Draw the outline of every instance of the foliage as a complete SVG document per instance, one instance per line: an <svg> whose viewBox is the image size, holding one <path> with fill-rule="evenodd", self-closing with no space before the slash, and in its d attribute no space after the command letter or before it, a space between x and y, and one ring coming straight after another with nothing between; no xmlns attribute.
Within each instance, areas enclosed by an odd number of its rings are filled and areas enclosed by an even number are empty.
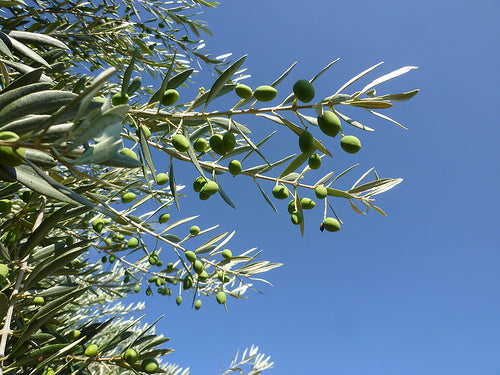
<svg viewBox="0 0 500 375"><path fill-rule="evenodd" d="M202 296L226 306L226 296L245 299L247 290L263 280L260 275L281 265L256 259L261 252L254 248L238 254L226 249L235 232L218 232L217 225L201 230L193 224L190 233L180 238L173 229L192 224L197 215L169 223L169 209L180 209L184 189L192 189L177 182L176 169L193 165L200 174L193 186L202 201L218 193L229 206L235 206L222 186L226 173L244 181L251 178L267 203L277 212L277 208L262 185L266 180L279 187L284 197L292 196L288 210L303 235L305 210L315 207L314 202L300 197L304 190L315 190L324 203L323 218L329 231L339 230L341 221L330 204L331 199L346 199L355 211L363 214L354 201L385 215L373 202L373 197L399 184L402 179L382 178L371 168L346 192L332 185L354 167L339 174L328 172L317 183L303 183L309 170L318 168L332 154L314 134L325 136L318 128L318 119L327 109L343 121L340 138L346 136L348 125L367 131L374 131L341 113L339 107L356 106L397 124L394 120L373 110L390 108L394 103L412 98L419 90L398 94L377 95L373 87L414 69L408 66L378 78L350 95L344 91L380 64L360 73L328 97L309 104L300 103L292 92L276 105L262 106L259 101L272 101L294 64L270 84L250 92L246 86L237 96L232 91L244 77L244 56L233 62L211 57L205 50L201 35L209 32L205 24L193 19L200 6L215 7L216 3L201 0L166 2L145 1L101 2L44 1L34 4L16 0L0 2L0 64L1 72L0 111L0 132L13 132L20 138L0 137L0 240L0 320L1 324L0 371L6 374L137 373L146 371L141 366L154 357L160 359L173 350L163 346L169 339L155 333L154 325L131 319L131 312L142 310L144 305L124 306L120 299L143 288L147 294L190 296L192 306ZM250 128L238 120L247 113L287 128L300 138L302 152L289 154L276 161L269 161L260 149L275 133L256 143L252 141ZM191 84L197 69L202 67L216 75L210 90L200 89L194 98L177 100L184 86ZM250 366L250 373L259 373L273 365L253 348L238 362L236 357L227 372L243 372L241 366ZM236 99L233 108L207 111L213 100L222 95ZM158 371L176 375L187 371L165 362ZM154 164L162 157L170 160L168 169L158 174ZM138 352L138 361L127 360L121 355L130 347ZM191 239L202 236L207 240L200 246L193 246ZM337 59L308 81L312 85ZM306 101L315 93L305 81L300 83L307 88ZM257 165L248 165L255 154L263 160ZM326 217L329 206L337 220ZM97 344L98 354L85 349ZM362 183L373 172L374 180ZM143 82L156 82L154 88ZM314 165L305 162L315 159Z"/></svg>

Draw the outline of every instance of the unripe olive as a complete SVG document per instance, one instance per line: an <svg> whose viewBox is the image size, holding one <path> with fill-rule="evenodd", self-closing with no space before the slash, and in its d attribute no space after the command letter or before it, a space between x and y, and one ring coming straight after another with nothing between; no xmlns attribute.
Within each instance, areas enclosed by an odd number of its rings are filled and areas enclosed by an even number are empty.
<svg viewBox="0 0 500 375"><path fill-rule="evenodd" d="M44 297L38 296L33 299L33 304L37 306L43 306L45 303Z"/></svg>
<svg viewBox="0 0 500 375"><path fill-rule="evenodd" d="M210 198L211 194L210 194L206 192L200 192L199 195L200 200L206 200Z"/></svg>
<svg viewBox="0 0 500 375"><path fill-rule="evenodd" d="M271 101L272 100L276 97L277 93L277 91L274 87L266 85L264 85L256 88L253 94L256 100L263 102Z"/></svg>
<svg viewBox="0 0 500 375"><path fill-rule="evenodd" d="M228 168L230 173L234 176L238 175L241 171L242 169L240 161L236 160L233 160L229 163Z"/></svg>
<svg viewBox="0 0 500 375"><path fill-rule="evenodd" d="M139 127L136 132L136 135L139 136L141 128L144 134L146 139L149 139L151 135L151 132L149 128L145 126L141 125L139 125Z"/></svg>
<svg viewBox="0 0 500 375"><path fill-rule="evenodd" d="M148 260L151 265L155 265L157 264L159 257L158 259L158 254L157 254L154 252L150 254Z"/></svg>
<svg viewBox="0 0 500 375"><path fill-rule="evenodd" d="M165 214L160 215L159 220L159 222L163 224L164 223L165 223L169 220L170 216L170 214L168 213L163 213Z"/></svg>
<svg viewBox="0 0 500 375"><path fill-rule="evenodd" d="M137 160L138 158L136 153L130 149L128 148L122 148L120 151L121 154L128 156Z"/></svg>
<svg viewBox="0 0 500 375"><path fill-rule="evenodd" d="M184 152L188 150L189 148L189 141L184 135L180 134L177 134L172 137L172 144L177 151Z"/></svg>
<svg viewBox="0 0 500 375"><path fill-rule="evenodd" d="M318 154L314 153L309 157L308 162L309 167L314 170L320 168L322 162L320 157Z"/></svg>
<svg viewBox="0 0 500 375"><path fill-rule="evenodd" d="M179 93L174 89L167 89L164 93L162 100L162 104L166 106L170 106L174 104L178 101L179 97Z"/></svg>
<svg viewBox="0 0 500 375"><path fill-rule="evenodd" d="M218 279L222 282L227 283L225 282L229 282L230 278L228 274L222 271L219 271L218 274Z"/></svg>
<svg viewBox="0 0 500 375"><path fill-rule="evenodd" d="M149 296L152 294L152 289L148 286L145 293L148 297Z"/></svg>
<svg viewBox="0 0 500 375"><path fill-rule="evenodd" d="M216 298L217 302L220 304L225 304L226 302L226 294L223 292L221 291L217 293Z"/></svg>
<svg viewBox="0 0 500 375"><path fill-rule="evenodd" d="M182 296L178 296L176 299L176 304L179 305L182 303Z"/></svg>
<svg viewBox="0 0 500 375"><path fill-rule="evenodd" d="M215 134L211 136L209 140L210 146L215 153L219 155L223 155L226 153L226 149L224 145L223 135L219 134Z"/></svg>
<svg viewBox="0 0 500 375"><path fill-rule="evenodd" d="M206 193L210 195L213 195L217 193L219 188L218 189L218 184L215 182L210 180L205 184L204 184L200 191L200 193Z"/></svg>
<svg viewBox="0 0 500 375"><path fill-rule="evenodd" d="M19 240L20 234L20 233L19 229L15 228L13 229L8 231L6 235L4 237L4 243L8 245L11 245L15 243Z"/></svg>
<svg viewBox="0 0 500 375"><path fill-rule="evenodd" d="M129 192L122 195L121 199L123 203L130 203L135 200L136 196L134 193L130 192Z"/></svg>
<svg viewBox="0 0 500 375"><path fill-rule="evenodd" d="M296 211L294 211L291 215L291 220L294 225L298 225L302 223L303 221L303 216L302 212Z"/></svg>
<svg viewBox="0 0 500 375"><path fill-rule="evenodd" d="M207 183L207 179L201 176L199 176L194 180L193 185L193 190L196 192L200 192L203 186Z"/></svg>
<svg viewBox="0 0 500 375"><path fill-rule="evenodd" d="M315 150L314 139L312 135L309 131L305 130L299 136L299 147L302 152L306 154L312 153Z"/></svg>
<svg viewBox="0 0 500 375"><path fill-rule="evenodd" d="M329 217L324 219L322 224L324 229L325 229L330 232L335 232L340 230L340 224L338 220L334 218Z"/></svg>
<svg viewBox="0 0 500 375"><path fill-rule="evenodd" d="M73 330L68 334L68 339L72 341L76 340L80 337L81 333L81 331L77 329Z"/></svg>
<svg viewBox="0 0 500 375"><path fill-rule="evenodd" d="M226 132L223 136L223 141L224 149L226 153L231 151L235 148L236 142L235 135L231 132Z"/></svg>
<svg viewBox="0 0 500 375"><path fill-rule="evenodd" d="M163 185L167 183L169 179L168 174L164 173L160 173L156 175L156 181L158 185Z"/></svg>
<svg viewBox="0 0 500 375"><path fill-rule="evenodd" d="M133 237L131 237L127 243L127 247L130 248L134 248L138 246L139 242L137 238Z"/></svg>
<svg viewBox="0 0 500 375"><path fill-rule="evenodd" d="M95 232L100 233L102 230L104 226L104 221L102 219L98 218L93 221L92 226Z"/></svg>
<svg viewBox="0 0 500 375"><path fill-rule="evenodd" d="M139 293L140 289L140 285L136 285L134 288L134 292L137 293Z"/></svg>
<svg viewBox="0 0 500 375"><path fill-rule="evenodd" d="M287 208L287 210L290 215L295 211L296 211L295 202L295 200L290 200L292 201L289 201Z"/></svg>
<svg viewBox="0 0 500 375"><path fill-rule="evenodd" d="M193 147L195 151L199 152L203 152L207 149L208 145L208 143L206 139L204 138L197 138L193 143Z"/></svg>
<svg viewBox="0 0 500 375"><path fill-rule="evenodd" d="M189 275L187 275L183 280L183 289L185 290L190 289L193 285L193 278Z"/></svg>
<svg viewBox="0 0 500 375"><path fill-rule="evenodd" d="M196 236L200 233L200 229L199 226L192 226L190 229L190 233L192 236Z"/></svg>
<svg viewBox="0 0 500 375"><path fill-rule="evenodd" d="M124 278L123 282L126 283L126 284L130 282L131 278L129 275L126 275Z"/></svg>
<svg viewBox="0 0 500 375"><path fill-rule="evenodd" d="M189 251L189 250L185 252L185 256L188 261L192 263L197 259L196 255L193 251Z"/></svg>
<svg viewBox="0 0 500 375"><path fill-rule="evenodd" d="M341 138L341 146L343 150L351 154L357 153L360 149L361 147L361 143L359 139L357 137L348 135Z"/></svg>
<svg viewBox="0 0 500 375"><path fill-rule="evenodd" d="M315 194L318 199L323 199L327 197L327 188L322 185L320 185L315 187Z"/></svg>
<svg viewBox="0 0 500 375"><path fill-rule="evenodd" d="M7 276L9 272L9 270L8 266L4 264L0 264L0 285L2 285L6 280Z"/></svg>
<svg viewBox="0 0 500 375"><path fill-rule="evenodd" d="M226 249L222 251L222 255L225 259L229 259L232 258L232 254L231 250L227 249Z"/></svg>
<svg viewBox="0 0 500 375"><path fill-rule="evenodd" d="M92 344L86 347L84 354L88 357L93 357L97 356L98 352L98 346L94 344Z"/></svg>
<svg viewBox="0 0 500 375"><path fill-rule="evenodd" d="M334 137L340 132L341 128L341 124L340 120L334 112L326 110L323 114L318 116L317 119L318 125L323 133L329 136Z"/></svg>
<svg viewBox="0 0 500 375"><path fill-rule="evenodd" d="M281 184L279 184L274 187L272 191L273 196L277 199L284 199L288 198L289 194L289 192L287 188Z"/></svg>
<svg viewBox="0 0 500 375"><path fill-rule="evenodd" d="M209 277L208 273L204 270L198 275L198 279L201 281L205 281Z"/></svg>
<svg viewBox="0 0 500 375"><path fill-rule="evenodd" d="M11 211L12 205L12 201L7 199L4 199L0 200L0 213L7 213Z"/></svg>
<svg viewBox="0 0 500 375"><path fill-rule="evenodd" d="M111 256L110 254L109 261L112 265L115 261L116 259L116 257L113 253Z"/></svg>
<svg viewBox="0 0 500 375"><path fill-rule="evenodd" d="M24 162L24 161L19 155L25 156L25 148L17 148L17 154L15 152L13 148L9 146L0 146L0 164L9 167L14 167L18 166ZM0 141L16 141L20 138L16 133L9 131L2 131L0 134Z"/></svg>
<svg viewBox="0 0 500 375"><path fill-rule="evenodd" d="M113 105L115 106L123 104L127 104L129 97L127 93L123 93L119 92L121 93L115 93L117 94L113 95L112 100L111 99Z"/></svg>
<svg viewBox="0 0 500 375"><path fill-rule="evenodd" d="M54 375L55 373L55 371L50 367L46 367L42 373L42 375Z"/></svg>
<svg viewBox="0 0 500 375"><path fill-rule="evenodd" d="M138 359L138 354L136 350L132 348L129 348L125 350L122 357L125 362L131 365L133 365Z"/></svg>
<svg viewBox="0 0 500 375"><path fill-rule="evenodd" d="M107 256L103 256L101 259L102 263L106 263L107 261Z"/></svg>
<svg viewBox="0 0 500 375"><path fill-rule="evenodd" d="M302 209L310 209L314 208L316 204L312 199L305 197L303 198L301 198L300 201Z"/></svg>
<svg viewBox="0 0 500 375"><path fill-rule="evenodd" d="M237 84L235 88L235 92L240 98L245 99L250 98L252 95L252 90L249 86L242 84Z"/></svg>
<svg viewBox="0 0 500 375"><path fill-rule="evenodd" d="M203 271L203 263L201 261L197 260L195 260L193 264L193 268L196 273L199 274Z"/></svg>
<svg viewBox="0 0 500 375"><path fill-rule="evenodd" d="M197 300L195 303L195 309L198 310L200 309L202 305L202 301L201 300Z"/></svg>
<svg viewBox="0 0 500 375"><path fill-rule="evenodd" d="M315 91L313 85L308 81L304 79L300 79L302 80L297 80L293 86L293 91L297 99L305 103L309 102L313 99L315 95Z"/></svg>
<svg viewBox="0 0 500 375"><path fill-rule="evenodd" d="M158 362L154 359L152 358L148 358L150 359L144 359L141 364L141 369L145 372L149 374L154 373L158 370L159 366Z"/></svg>

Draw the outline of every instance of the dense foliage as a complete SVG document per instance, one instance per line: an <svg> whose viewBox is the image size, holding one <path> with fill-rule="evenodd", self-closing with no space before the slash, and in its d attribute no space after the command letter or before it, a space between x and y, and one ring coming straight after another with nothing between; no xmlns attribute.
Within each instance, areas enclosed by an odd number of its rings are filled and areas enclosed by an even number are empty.
<svg viewBox="0 0 500 375"><path fill-rule="evenodd" d="M163 372L175 374L188 372L166 362L166 338L154 332L154 326L133 318L131 313L144 308L144 304L125 306L120 300L128 294L140 292L170 296L171 305L189 303L198 310L205 301L225 306L233 298L241 298L255 282L266 282L259 275L281 265L255 259L259 253L255 248L237 255L229 246L234 233L217 233L217 226L201 230L191 216L172 222L169 211L181 209L183 188L195 192L201 201L218 194L232 208L231 193L222 190L225 176L253 182L271 207L278 212L273 200L287 199L291 223L303 230L307 215L318 215L322 231L340 231L342 223L330 204L331 199L347 200L356 212L372 209L384 215L372 198L400 183L402 179L380 178L373 169L363 174L349 191L331 187L352 168L337 175L327 171L319 181L307 182L308 171L323 168L331 154L320 139L338 139L338 148L353 154L360 150L362 141L348 132L351 125L366 131L374 130L342 114L340 108L347 105L358 107L397 124L394 120L375 111L412 98L419 90L398 94L377 95L374 86L410 71L413 67L404 67L379 78L350 94L344 91L381 64L366 69L326 98L315 98L314 83L337 59L309 80L298 80L284 97L278 90L295 64L269 84L253 89L244 84L244 56L234 61L209 56L201 35L209 33L206 25L193 17L204 6L214 7L216 3L201 0L165 2L137 1L108 2L39 1L35 2L0 1L0 281L0 374L147 373ZM270 124L286 127L297 136L297 142L285 147L291 153L276 161L269 161L259 148L275 133L257 142L251 140L251 129L238 119L245 114L251 114ZM234 360L228 372L246 364L251 373L258 373L273 365L253 347ZM214 76L213 85L189 99L179 94L186 85L192 85L198 71ZM194 181L176 181L174 170L188 166L200 174ZM214 98L224 95L234 98L234 107L208 111ZM182 238L172 232L181 225L190 227ZM200 246L193 246L190 240L203 235L207 240ZM165 171L154 168L160 159L169 161ZM314 191L317 201L302 196L302 191ZM323 203L323 212L305 212ZM363 181L373 174L373 181Z"/></svg>

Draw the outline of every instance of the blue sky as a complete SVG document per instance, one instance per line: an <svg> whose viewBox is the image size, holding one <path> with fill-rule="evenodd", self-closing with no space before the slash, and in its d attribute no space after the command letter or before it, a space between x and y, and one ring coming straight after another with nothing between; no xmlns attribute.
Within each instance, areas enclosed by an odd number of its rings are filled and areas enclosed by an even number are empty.
<svg viewBox="0 0 500 375"><path fill-rule="evenodd" d="M172 299L146 298L149 322L162 313L167 316L158 323L158 330L172 338L169 345L177 350L168 360L191 368L193 374L217 374L227 367L235 352L255 344L276 363L270 374L381 374L489 374L500 374L499 274L498 219L499 202L494 189L498 184L497 101L499 54L498 1L384 1L328 2L316 0L305 2L255 0L251 2L229 1L197 17L207 21L215 37L206 40L214 56L232 51L234 59L248 53L245 65L252 76L246 83L254 87L271 82L295 61L299 64L281 86L285 98L296 79L309 78L338 56L342 59L316 82L317 98L329 96L348 79L381 60L384 64L348 93L379 76L405 65L414 65L420 68L379 87L379 94L422 89L414 99L383 112L409 127L406 131L357 109L345 112L376 130L373 134L345 126L346 131L361 138L364 147L358 155L343 154L335 141L330 146L335 154L317 174L318 178L329 169L338 173L356 162L361 165L337 185L346 189L366 170L374 166L381 177L403 177L405 182L377 198L377 204L390 215L385 218L373 212L361 217L342 200L332 202L345 223L340 233L321 233L317 228L322 212L311 212L304 237L290 224L284 201L276 203L282 211L277 216L264 201L252 181L226 178L225 188L237 206L236 211L224 205L220 197L206 202L184 199L181 215L202 214L197 223L203 229L219 222L224 231L238 231L231 242L233 253L255 247L265 250L261 258L285 264L265 276L275 287L258 286L265 294L250 293L247 301L229 300L227 313L219 306L205 299L201 311L191 310L187 304L177 308ZM269 122L253 118L239 120L250 126L257 140L277 129L279 140L262 149L270 159L277 160L295 147L293 136ZM189 185L195 169L176 176ZM209 80L202 70L195 83L208 85ZM262 184L270 191L273 184Z"/></svg>

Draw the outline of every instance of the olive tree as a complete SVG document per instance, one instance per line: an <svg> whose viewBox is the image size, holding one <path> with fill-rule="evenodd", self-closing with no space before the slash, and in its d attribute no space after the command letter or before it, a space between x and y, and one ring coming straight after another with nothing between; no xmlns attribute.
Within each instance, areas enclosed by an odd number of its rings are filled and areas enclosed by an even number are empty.
<svg viewBox="0 0 500 375"><path fill-rule="evenodd" d="M349 134L350 127L374 131L342 113L343 106L354 106L399 125L396 121L378 112L413 97L418 91L378 95L374 86L409 72L415 67L403 67L352 90L357 81L381 65L371 66L322 99L315 96L314 83L337 59L309 78L289 83L287 77L295 63L266 85L254 88L245 85L244 56L234 60L212 57L204 47L203 34L211 34L205 24L191 17L205 7L214 7L217 3L200 0L163 2L149 1L0 1L0 260L0 374L188 373L167 361L171 349L164 346L168 339L155 331L154 323L143 322L132 313L144 309L144 303L125 305L124 297L142 290L147 295L165 295L171 307L184 302L199 310L202 303L231 304L231 298L242 298L256 282L266 282L260 275L281 265L260 259L260 251L233 252L229 243L234 233L219 232L218 226L200 230L193 216L170 221L170 211L180 211L184 199L206 200L217 194L232 208L231 192L223 189L225 179L234 176L241 183L253 183L269 206L277 212L276 200L287 199L291 222L303 236L306 217L315 216L324 231L337 232L343 223L331 205L332 200L346 200L356 212L371 210L386 215L374 202L375 195L386 191L403 181L399 178L380 178L373 169L362 174L349 191L335 188L335 183L353 168L338 174L329 171L332 152L325 147L326 139L337 139L339 150L354 154L361 148L361 140ZM271 161L260 148L275 134L253 140L250 126L242 122L243 115L256 115L260 121L287 129L298 138L283 148L284 156ZM253 347L231 363L228 373L246 368L255 375L273 364ZM183 94L202 73L213 77L210 89L199 88L191 98ZM217 108L215 99L223 95L234 104L226 108ZM182 181L186 167L199 174L195 181ZM311 181L309 171L322 168L325 172L320 181ZM189 233L181 238L172 231L179 226L189 227ZM317 201L302 196L306 191L314 191ZM168 167L160 170L154 166L166 159ZM192 239L204 237L203 245L194 245ZM309 211L318 204L324 208Z"/></svg>

